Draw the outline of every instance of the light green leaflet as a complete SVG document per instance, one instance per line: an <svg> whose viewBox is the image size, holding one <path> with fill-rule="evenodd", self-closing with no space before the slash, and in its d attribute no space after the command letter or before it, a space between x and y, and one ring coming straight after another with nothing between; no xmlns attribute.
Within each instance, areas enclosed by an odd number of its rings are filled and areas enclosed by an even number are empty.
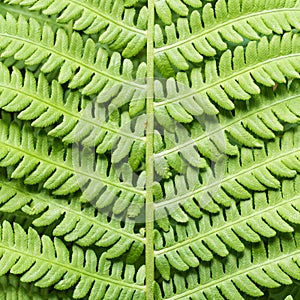
<svg viewBox="0 0 300 300"><path fill-rule="evenodd" d="M300 0L0 0L0 298L19 300L29 299L150 300L238 300L242 299L299 300L300 255Z"/></svg>

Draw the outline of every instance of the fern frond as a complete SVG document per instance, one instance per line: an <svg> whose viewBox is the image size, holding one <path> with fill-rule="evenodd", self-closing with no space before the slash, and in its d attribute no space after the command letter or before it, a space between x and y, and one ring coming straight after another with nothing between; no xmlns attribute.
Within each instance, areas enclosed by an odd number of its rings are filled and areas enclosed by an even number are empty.
<svg viewBox="0 0 300 300"><path fill-rule="evenodd" d="M15 214L18 210L22 210L26 214L35 218L32 223L35 227L41 227L48 226L56 222L56 225L53 231L53 235L64 237L65 241L70 242L75 242L79 245L85 247L94 245L108 248L106 256L109 258L117 257L127 252L128 259L132 261L136 260L143 251L144 247L144 240L140 235L134 233L134 222L127 221L123 227L121 221L117 216L109 217L99 212L92 206L83 206L80 202L78 198L73 197L72 202L61 199L56 199L48 193L44 191L40 192L36 192L27 189L19 183L14 181L8 181L3 175L0 179L0 190L1 196L0 211Z"/></svg>
<svg viewBox="0 0 300 300"><path fill-rule="evenodd" d="M161 7L161 10L165 10L164 14L159 15L167 25L163 30L160 25L156 24L155 31L155 42L156 46L155 53L155 60L157 68L165 75L171 75L173 71L173 66L180 70L188 70L190 67L190 63L195 64L202 62L204 55L209 57L217 55L217 51L223 51L227 49L229 43L242 44L251 40L259 40L263 35L281 34L294 28L299 29L300 25L298 20L300 15L300 10L296 0L289 0L273 2L252 0L248 1L236 0L220 0L215 3L215 8L209 3L205 4L201 12L195 10L186 18L178 18L177 23L173 23L166 11L166 1L156 1L156 7ZM178 7L178 14L183 17L188 15L188 11ZM179 4L179 0L173 1Z"/></svg>
<svg viewBox="0 0 300 300"><path fill-rule="evenodd" d="M157 172L164 177L166 177L170 168L174 169L181 174L188 165L195 167L206 166L199 164L203 158L207 158L212 161L217 161L224 153L231 156L238 153L236 144L241 146L262 148L264 141L274 139L276 134L283 131L287 124L295 124L299 122L300 110L298 110L300 81L296 78L288 87L284 84L279 84L275 92L268 88L261 88L261 93L253 98L248 102L241 102L236 101L235 106L234 116L229 112L222 112L216 117L203 116L192 123L189 130L182 126L172 125L176 128L173 133L166 129L161 133L156 130L156 147L155 160ZM159 170L165 165L163 172ZM176 141L180 141L179 145Z"/></svg>
<svg viewBox="0 0 300 300"><path fill-rule="evenodd" d="M144 6L139 12L133 8L126 8L122 0L110 2L103 0L99 0L95 1L89 0L80 1L72 0L63 1L59 0L46 1L42 0L27 1L19 0L5 0L6 3L28 7L32 11L41 11L45 15L57 15L57 23L68 23L74 20L73 29L79 31L83 31L87 34L99 34L99 42L108 45L111 50L116 51L122 50L122 56L128 58L137 55L144 47L146 43L146 32L148 11Z"/></svg>
<svg viewBox="0 0 300 300"><path fill-rule="evenodd" d="M257 243L266 239L272 238L279 233L286 233L293 232L296 227L300 224L300 199L297 186L299 186L300 178L298 175L294 180L287 180L283 182L281 191L269 190L265 192L254 193L250 200L241 202L237 204L233 201L229 209L224 209L222 213L213 215L204 214L200 221L196 221L190 218L187 224L182 224L178 223L174 229L171 226L168 232L156 232L156 265L165 280L169 280L171 268L183 271L199 266L204 261L210 261L214 258L219 257L227 257L232 250L243 253L249 243Z"/></svg>
<svg viewBox="0 0 300 300"><path fill-rule="evenodd" d="M143 172L135 183L133 180L133 173L128 165L124 165L118 172L113 166L109 166L107 159L103 156L97 156L88 149L84 150L76 147L72 147L64 148L62 144L56 140L49 141L46 135L41 132L38 134L38 138L35 143L34 133L30 127L25 124L22 129L13 121L9 126L4 120L0 120L0 130L1 134L0 139L1 150L0 155L0 167L14 166L14 170L12 174L12 178L25 178L24 182L31 185L39 183L45 188L53 191L54 195L65 195L73 193L82 188L83 192L83 198L92 202L96 200L96 207L101 208L107 207L113 205L113 213L119 214L129 207L130 215L139 213L138 208L142 209L144 202L144 186L145 178ZM137 184L136 188L133 184Z"/></svg>
<svg viewBox="0 0 300 300"><path fill-rule="evenodd" d="M163 299L194 300L297 300L300 296L296 289L300 281L300 71L300 0L22 0L0 0L0 298L16 300L36 299L145 300Z"/></svg>
<svg viewBox="0 0 300 300"><path fill-rule="evenodd" d="M113 111L107 111L97 103L90 103L83 98L78 92L64 93L62 87L57 81L53 80L51 86L41 72L37 81L33 73L26 71L24 78L20 71L16 68L11 72L4 64L0 63L0 106L4 111L13 112L19 112L17 117L22 120L32 120L31 125L35 127L45 127L53 125L49 135L61 138L64 143L72 143L81 142L83 145L96 148L96 153L104 153L110 149L113 154L113 162L119 161L127 155L131 157L132 165L138 166L140 161L132 159L138 157L135 150L138 146L138 152L145 148L144 135L144 130L145 116L141 116L135 119L136 126L134 131L130 128L133 122L125 111L121 116L120 116L113 101L114 108ZM127 145L127 152L124 146L125 142ZM120 147L123 148L120 154Z"/></svg>
<svg viewBox="0 0 300 300"><path fill-rule="evenodd" d="M263 295L262 287L273 288L291 284L294 279L299 280L299 251L300 235L298 231L293 234L287 234L281 237L277 237L264 243L260 242L251 246L246 248L242 256L237 256L233 254L229 255L226 260L214 260L210 263L204 263L196 269L187 273L175 273L173 278L169 281L163 281L162 286L163 295L160 295L161 299L178 299L182 300L193 299L227 299L225 300L244 299L248 295L252 297L257 298Z"/></svg>
<svg viewBox="0 0 300 300"><path fill-rule="evenodd" d="M69 82L69 88L73 89L84 86L82 93L86 95L92 95L104 90L111 90L113 86L118 91L117 85L124 85L133 93L138 93L141 88L144 88L139 84L132 81L137 78L145 79L145 66L142 62L134 73L133 68L133 63L128 59L123 60L120 54L115 52L109 58L107 51L97 45L91 38L84 41L80 34L75 32L69 37L66 31L59 27L56 34L49 25L45 24L42 27L36 20L31 18L28 22L22 15L17 20L11 15L7 13L6 18L0 15L0 35L1 39L0 46L0 54L2 58L12 57L17 60L24 60L26 65L30 66L42 64L41 70L46 74L58 69L59 71L58 79L59 83L64 83ZM127 100L128 102L132 99L124 99Z"/></svg>
<svg viewBox="0 0 300 300"><path fill-rule="evenodd" d="M282 179L293 179L300 170L300 130L297 126L294 130L290 130L284 133L282 138L277 138L270 142L260 149L252 149L242 148L238 156L223 160L218 161L214 168L207 168L200 173L198 168L188 167L183 175L177 175L161 184L156 186L160 191L155 193L156 197L156 201L155 206L157 218L161 222L164 229L169 227L169 223L168 216L171 216L176 222L183 223L188 221L188 215L198 218L201 217L201 209L205 210L211 213L216 213L220 211L220 206L230 207L231 199L238 200L245 200L250 199L252 191L264 191L268 189L280 189Z"/></svg>
<svg viewBox="0 0 300 300"><path fill-rule="evenodd" d="M215 60L208 60L205 64L204 69L198 68L193 69L189 79L186 73L178 73L176 79L183 87L174 96L174 90L172 90L172 84L166 84L167 96L163 99L159 98L160 90L155 92L158 96L155 105L156 113L160 115L166 120L173 118L179 122L189 123L193 120L192 116L202 115L203 111L209 114L217 113L211 106L205 107L209 101L226 110L233 110L235 106L232 99L247 100L260 92L259 85L271 87L278 83L286 83L287 79L299 78L299 67L300 51L299 34L287 33L282 36L276 36L275 34L269 42L266 36L258 42L251 42L244 48L241 46L236 47L233 53L229 50L222 54L219 63ZM168 81L174 81L174 79L168 79ZM189 108L194 106L194 110Z"/></svg>
<svg viewBox="0 0 300 300"><path fill-rule="evenodd" d="M0 260L1 270L0 275L9 273L22 275L21 282L34 282L37 287L45 287L54 286L55 289L60 290L73 289L73 298L79 298L90 297L87 299L100 299L107 294L113 299L120 299L119 296L127 295L128 299L144 299L144 286L145 270L143 266L136 272L135 268L129 265L125 266L123 262L112 263L106 259L105 253L98 258L93 250L89 249L85 251L75 245L70 252L61 240L56 238L52 241L48 236L44 236L40 237L34 229L30 228L27 234L22 227L16 223L12 226L8 222L4 222L1 227L0 251L2 256Z"/></svg>

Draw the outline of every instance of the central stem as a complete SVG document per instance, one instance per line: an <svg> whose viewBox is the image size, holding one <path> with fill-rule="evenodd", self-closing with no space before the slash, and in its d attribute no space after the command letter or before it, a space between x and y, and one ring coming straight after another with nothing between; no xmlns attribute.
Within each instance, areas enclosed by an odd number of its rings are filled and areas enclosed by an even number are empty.
<svg viewBox="0 0 300 300"><path fill-rule="evenodd" d="M146 224L146 292L146 300L154 300L154 294L153 288L154 280L154 245L153 241L154 227L154 205L152 189L154 178L154 163L153 159L154 131L154 0L148 0L148 9L149 15L147 37L147 99L146 108L147 118L146 141L146 212L146 216L145 220Z"/></svg>

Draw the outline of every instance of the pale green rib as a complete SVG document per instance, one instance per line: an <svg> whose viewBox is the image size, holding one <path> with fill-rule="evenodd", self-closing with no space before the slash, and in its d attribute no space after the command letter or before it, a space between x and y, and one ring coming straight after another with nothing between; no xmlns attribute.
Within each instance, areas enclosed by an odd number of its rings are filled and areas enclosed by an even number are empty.
<svg viewBox="0 0 300 300"><path fill-rule="evenodd" d="M147 47L147 94L146 111L147 115L146 144L146 216L145 220L146 224L146 249L145 253L146 269L146 300L154 300L154 287L153 285L155 280L154 249L154 202L152 188L154 180L154 159L153 155L154 151L154 25L155 19L154 0L148 0L149 19L148 22Z"/></svg>

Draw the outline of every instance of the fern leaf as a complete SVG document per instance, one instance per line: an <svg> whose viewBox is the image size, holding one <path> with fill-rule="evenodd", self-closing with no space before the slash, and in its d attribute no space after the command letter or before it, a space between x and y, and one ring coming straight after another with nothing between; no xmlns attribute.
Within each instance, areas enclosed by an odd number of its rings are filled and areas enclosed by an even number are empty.
<svg viewBox="0 0 300 300"><path fill-rule="evenodd" d="M97 199L96 207L103 208L113 204L117 210L116 196L121 190L127 198L127 204L119 214L129 206L136 207L142 207L144 198L143 183L144 185L143 175L138 183L141 187L133 187L133 173L125 174L121 169L118 173L111 167L107 177L108 167L107 159L103 156L93 156L92 152L70 147L66 149L57 141L53 141L53 144L49 144L46 136L40 133L35 145L33 133L29 127L25 125L22 129L14 122L9 127L5 121L1 120L1 135L0 142L2 146L1 151L1 166L6 167L15 165L11 178L22 178L26 176L24 182L27 184L33 184L42 183L44 188L56 191L52 192L57 195L66 195L77 191L85 185L83 196L87 201L93 201ZM84 165L80 165L79 161L84 161ZM115 181L118 180L119 184Z"/></svg>
<svg viewBox="0 0 300 300"><path fill-rule="evenodd" d="M296 5L296 1L286 1L273 3L264 1L258 2L254 0L249 1L233 0L228 1L220 0L215 3L215 7L210 3L206 3L200 12L195 8L189 16L187 7L180 0L170 1L161 0L156 2L156 10L160 18L167 26L164 28L158 24L155 25L155 42L156 46L155 53L155 61L158 68L162 73L167 75L165 68L165 64L171 65L181 70L186 70L190 68L190 63L200 63L204 56L215 56L218 50L223 51L227 49L227 43L242 44L246 40L259 40L262 35L281 34L285 31L289 31L293 28L299 29L300 24L297 20L299 17L299 9ZM171 17L170 3L174 3L172 9L176 8L176 12L180 17L175 24ZM200 1L193 1L200 3Z"/></svg>
<svg viewBox="0 0 300 300"><path fill-rule="evenodd" d="M48 226L56 222L56 225L53 231L53 236L62 236L68 242L75 242L79 245L85 247L93 245L101 244L105 237L110 236L112 244L106 243L106 247L111 247L107 253L107 257L112 254L121 255L128 250L130 254L131 260L138 259L138 251L134 252L134 249L139 249L140 253L143 249L143 239L139 236L134 234L134 222L126 222L125 227L121 227L120 221L116 216L111 220L106 216L97 212L92 206L84 207L79 200L74 198L71 203L61 199L57 199L45 192L35 192L24 189L21 184L13 181L8 181L3 175L0 181L1 193L1 202L0 211L4 212L11 213L21 210L28 215L36 217L32 222L35 227L41 227ZM126 239L128 249L121 243Z"/></svg>
<svg viewBox="0 0 300 300"><path fill-rule="evenodd" d="M0 298L27 299L132 299L237 300L261 298L267 300L298 299L300 222L300 154L299 61L300 0L115 0L2 0L0 7Z"/></svg>
<svg viewBox="0 0 300 300"><path fill-rule="evenodd" d="M117 263L113 264L107 260L104 253L99 260L95 253L90 249L84 252L81 248L74 246L70 252L67 248L60 240L56 238L52 241L49 237L45 236L40 237L36 231L30 227L27 234L20 225L16 224L12 227L8 222L4 222L1 227L1 236L0 249L2 253L2 257L0 261L1 267L1 274L5 274L9 271L13 274L22 274L21 281L26 282L34 282L37 287L46 287L53 286L59 290L65 290L70 288L74 289L73 298L83 298L89 294L89 299L101 298L107 293L117 290L118 294L114 297L116 300L119 294L125 294L128 290L132 290L142 298L144 281L139 279L135 282L131 281L135 272L134 267L126 266L123 273L123 263ZM29 247L33 244L37 246L34 250ZM143 267L137 272L144 273ZM84 270L84 276L81 275Z"/></svg>
<svg viewBox="0 0 300 300"><path fill-rule="evenodd" d="M189 131L182 126L176 125L173 134L166 130L162 132L155 132L159 137L161 146L157 148L155 155L156 171L161 175L166 177L171 167L181 174L184 167L190 165L196 167L202 165L193 163L207 157L213 161L217 161L224 154L231 156L237 154L237 145L249 147L254 147L261 148L264 140L270 140L274 138L276 134L283 131L286 124L295 124L299 121L300 111L298 110L299 92L299 80L294 80L288 88L284 85L279 85L275 93L269 89L261 89L261 94L252 98L248 103L241 102L237 102L234 118L231 113L223 113L218 115L218 118L203 116L204 121L199 122L200 119L192 123ZM157 169L163 165L165 166L164 171ZM178 167L174 164L175 156L177 161ZM174 141L180 141L179 145Z"/></svg>
<svg viewBox="0 0 300 300"><path fill-rule="evenodd" d="M136 151L142 150L145 146L143 135L144 135L143 125L145 117L141 116L136 120L136 129L133 133L129 127L132 122L128 115L124 112L120 117L115 108L106 118L107 112L101 106L94 103L86 103L85 99L78 93L68 93L64 94L61 85L56 81L52 81L51 87L42 72L36 82L33 74L28 71L23 78L22 74L15 67L11 75L8 68L4 64L0 64L0 107L4 110L10 112L19 112L17 117L22 120L33 120L31 125L35 127L47 127L55 124L49 133L49 135L61 138L66 143L72 143L81 142L84 146L96 147L98 153L105 153L108 149L115 152L113 158L114 162L119 161L128 155L131 157L131 163L136 164L136 168L138 168L142 158L138 161L132 158L136 156ZM114 139L116 143L112 143L110 136L119 133L120 139ZM117 145L122 143L122 149L121 153L116 152L121 148ZM126 153L124 146L124 141L128 144ZM121 120L121 128L119 123ZM110 143L106 142L110 139Z"/></svg>
<svg viewBox="0 0 300 300"><path fill-rule="evenodd" d="M126 60L122 61L120 54L116 52L108 59L108 53L102 48L98 48L92 39L88 39L85 43L82 38L77 32L73 32L70 38L70 43L67 33L61 28L55 33L48 24L42 26L32 18L28 21L21 16L17 20L7 13L6 18L0 17L0 31L1 41L0 46L2 57L13 57L18 60L24 60L27 65L43 64L41 70L45 73L49 73L58 68L59 68L58 82L63 83L69 82L69 87L73 89L84 86L83 94L91 95L107 89L110 90L113 85L119 84L123 84L136 93L141 87L136 83L132 82L133 77L132 64L131 60ZM140 67L143 69L143 63ZM141 73L138 69L137 73ZM143 73L142 78L145 77Z"/></svg>
<svg viewBox="0 0 300 300"><path fill-rule="evenodd" d="M175 273L171 281L163 281L161 287L164 294L163 299L190 299L188 298L203 299L210 297L213 299L224 299L223 295L228 299L245 299L246 295L257 298L264 295L262 287L273 288L292 283L295 268L299 275L299 267L297 263L299 256L299 251L298 247L299 239L299 233L297 232L293 235L288 235L285 239L275 238L267 242L266 247L263 242L254 245L250 248L245 249L243 256L238 257L232 254L228 256L226 261L214 260L209 264L203 264L193 271L185 275L184 273ZM290 241L293 241L293 246L288 245ZM292 266L293 271L288 269L288 266Z"/></svg>
<svg viewBox="0 0 300 300"><path fill-rule="evenodd" d="M299 184L299 175L292 181L287 181L283 182L282 191L267 191L263 193L254 194L250 201L245 201L238 204L233 203L229 209L224 210L223 214L218 214L211 216L204 214L198 222L190 218L187 224L177 224L175 228L170 227L169 231L160 233L156 231L156 266L164 278L168 280L171 268L179 269L172 261L172 256L176 253L182 261L192 268L199 265L201 261L210 261L215 257L224 257L228 256L231 249L238 252L244 252L248 243L256 243L264 239L272 238L279 233L286 233L293 232L300 220L299 205L299 197L294 186ZM170 271L166 273L167 268L163 268L163 264L167 264Z"/></svg>
<svg viewBox="0 0 300 300"><path fill-rule="evenodd" d="M107 2L103 0L95 1L87 0L80 2L72 0L64 1L55 0L51 1L47 1L39 0L27 2L22 0L16 1L4 1L16 5L21 5L27 7L32 11L41 11L45 15L57 15L57 23L67 23L74 20L73 29L77 31L83 31L87 34L98 34L100 43L109 45L110 49L114 51L122 50L122 56L128 58L136 55L143 49L146 43L147 8L143 7L139 12L132 8L125 8L122 0L111 2Z"/></svg>
<svg viewBox="0 0 300 300"><path fill-rule="evenodd" d="M255 150L242 148L238 156L232 157L227 160L220 160L215 164L215 169L207 168L201 172L196 167L188 166L183 176L179 174L165 181L162 185L162 191L156 199L155 205L157 218L160 219L169 214L176 222L183 223L187 222L187 216L190 215L197 218L201 217L201 210L205 210L211 213L216 213L220 211L220 206L230 206L230 198L236 200L246 200L251 198L251 192L259 191L264 191L269 188L274 189L280 189L282 179L293 179L300 170L299 158L299 131L297 128L293 131L288 131L284 133L282 140L277 138L273 141L268 143L265 148ZM293 150L281 147L286 143L294 146ZM201 176L201 184L199 181L199 176Z"/></svg>
<svg viewBox="0 0 300 300"><path fill-rule="evenodd" d="M158 100L155 104L156 109L164 110L165 118L168 118L169 114L179 122L183 121L170 112L171 106L175 109L180 104L182 109L190 116L202 115L202 111L212 114L214 110L209 106L205 108L208 98L213 103L225 110L231 110L235 108L232 99L249 100L251 95L260 93L259 84L266 86L274 86L276 82L281 83L286 82L288 78L299 78L298 67L299 51L298 34L286 33L281 37L277 36L273 36L270 43L265 36L258 43L254 42L249 42L245 49L241 46L236 47L233 54L229 49L221 56L219 64L214 60L207 61L204 68L204 75L202 75L202 70L197 68L193 68L189 80L186 74L178 73L177 77L178 81L186 87L183 91L179 91L175 96L172 89L167 89L167 97L162 101ZM186 106L186 98L196 107L200 106L201 110L190 111ZM186 122L192 122L190 117Z"/></svg>

